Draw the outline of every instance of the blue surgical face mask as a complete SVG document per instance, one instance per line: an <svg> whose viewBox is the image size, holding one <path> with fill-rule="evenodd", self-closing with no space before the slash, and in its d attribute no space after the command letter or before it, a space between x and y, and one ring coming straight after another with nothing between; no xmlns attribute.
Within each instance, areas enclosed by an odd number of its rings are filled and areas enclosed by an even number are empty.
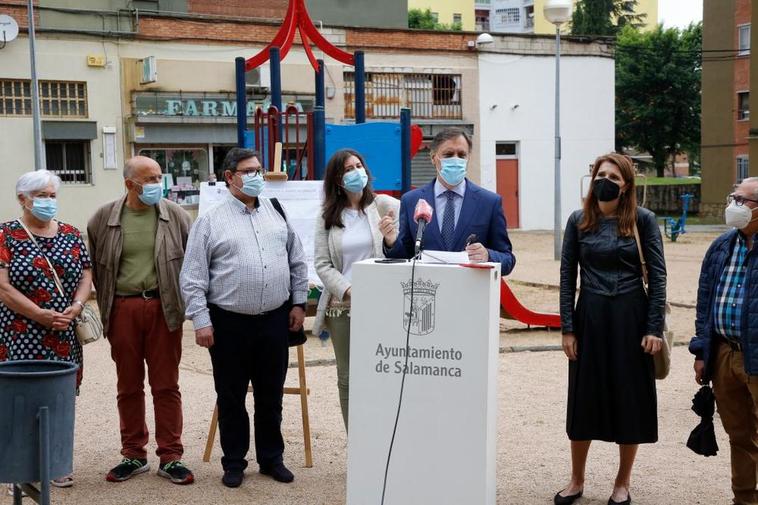
<svg viewBox="0 0 758 505"><path fill-rule="evenodd" d="M347 172L343 175L343 184L346 191L353 193L361 193L366 186L368 181L368 176L364 168L361 167Z"/></svg>
<svg viewBox="0 0 758 505"><path fill-rule="evenodd" d="M142 193L138 196L141 202L149 206L153 206L158 204L163 195L163 189L161 183L153 183L149 184L142 184Z"/></svg>
<svg viewBox="0 0 758 505"><path fill-rule="evenodd" d="M33 204L30 210L33 216L42 221L50 221L57 215L57 200L54 198L40 197L33 199Z"/></svg>
<svg viewBox="0 0 758 505"><path fill-rule="evenodd" d="M456 157L452 157L448 158L440 158L440 175L449 185L456 186L462 182L466 176L467 170L467 161L468 160Z"/></svg>
<svg viewBox="0 0 758 505"><path fill-rule="evenodd" d="M242 187L238 189L244 194L251 197L259 197L265 186L265 180L261 172L256 174L246 174L241 177L242 181Z"/></svg>

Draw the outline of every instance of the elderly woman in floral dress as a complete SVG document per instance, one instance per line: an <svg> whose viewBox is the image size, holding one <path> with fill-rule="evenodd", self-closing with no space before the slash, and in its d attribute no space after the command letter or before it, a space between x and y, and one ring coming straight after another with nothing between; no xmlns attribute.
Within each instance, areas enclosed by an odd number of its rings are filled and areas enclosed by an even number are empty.
<svg viewBox="0 0 758 505"><path fill-rule="evenodd" d="M57 194L61 181L58 176L45 170L24 173L16 183L16 194L22 210L21 218L0 224L0 361L41 359L72 362L78 364L77 390L82 380L82 348L76 336L74 319L79 316L90 294L92 277L90 259L79 231L72 226L56 220ZM73 478L69 476L52 482L60 488L73 485ZM62 286L62 295L56 284L56 279L50 266L54 268Z"/></svg>

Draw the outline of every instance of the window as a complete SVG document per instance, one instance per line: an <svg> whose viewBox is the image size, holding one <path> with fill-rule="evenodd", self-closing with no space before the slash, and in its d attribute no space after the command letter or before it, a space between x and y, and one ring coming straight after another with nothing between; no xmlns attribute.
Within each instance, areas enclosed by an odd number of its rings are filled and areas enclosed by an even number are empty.
<svg viewBox="0 0 758 505"><path fill-rule="evenodd" d="M462 24L462 14L458 13L454 13L453 16L453 23L456 24Z"/></svg>
<svg viewBox="0 0 758 505"><path fill-rule="evenodd" d="M60 177L63 183L78 184L91 184L90 156L90 141L62 141L45 141L46 163L46 168L55 173Z"/></svg>
<svg viewBox="0 0 758 505"><path fill-rule="evenodd" d="M520 8L506 8L504 9L496 9L496 14L500 16L500 20L502 24L509 24L511 25L520 23Z"/></svg>
<svg viewBox="0 0 758 505"><path fill-rule="evenodd" d="M485 31L489 31L490 27L489 22L489 15L481 15L477 14L475 21L476 31L480 32Z"/></svg>
<svg viewBox="0 0 758 505"><path fill-rule="evenodd" d="M751 25L747 24L738 27L738 48L739 50L738 55L746 55L750 53L751 37Z"/></svg>
<svg viewBox="0 0 758 505"><path fill-rule="evenodd" d="M737 183L739 183L743 180L748 177L749 169L749 156L737 156Z"/></svg>
<svg viewBox="0 0 758 505"><path fill-rule="evenodd" d="M749 120L750 111L749 108L749 92L738 92L737 97L737 120Z"/></svg>
<svg viewBox="0 0 758 505"><path fill-rule="evenodd" d="M149 157L156 161L160 166L167 184L170 189L167 198L181 205L199 205L199 191L200 181L208 181L208 150L203 148L183 147L158 147L154 148L148 147L139 150L138 154Z"/></svg>
<svg viewBox="0 0 758 505"><path fill-rule="evenodd" d="M366 115L371 118L395 118L399 116L401 107L411 108L412 117L430 119L462 119L461 92L461 74L450 74L384 73L366 72ZM345 90L344 95L345 103L345 117L354 118L354 72L344 72Z"/></svg>
<svg viewBox="0 0 758 505"><path fill-rule="evenodd" d="M513 142L497 142L495 148L496 146L496 157L505 157L512 158L517 156L517 143Z"/></svg>
<svg viewBox="0 0 758 505"><path fill-rule="evenodd" d="M435 12L432 12L431 14L434 22L437 23L439 22L439 13Z"/></svg>
<svg viewBox="0 0 758 505"><path fill-rule="evenodd" d="M51 81L41 80L39 84L40 108L42 116L67 117L75 117L79 118L88 116L86 82L64 81ZM31 81L24 79L0 79L0 115L13 116L32 116L31 93Z"/></svg>

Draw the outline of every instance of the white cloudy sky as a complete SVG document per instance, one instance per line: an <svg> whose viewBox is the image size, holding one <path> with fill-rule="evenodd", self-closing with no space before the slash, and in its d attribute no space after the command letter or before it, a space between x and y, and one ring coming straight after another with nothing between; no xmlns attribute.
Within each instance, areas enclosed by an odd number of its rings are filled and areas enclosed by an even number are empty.
<svg viewBox="0 0 758 505"><path fill-rule="evenodd" d="M691 22L702 21L703 4L703 0L659 0L659 22L663 23L665 27L685 27Z"/></svg>

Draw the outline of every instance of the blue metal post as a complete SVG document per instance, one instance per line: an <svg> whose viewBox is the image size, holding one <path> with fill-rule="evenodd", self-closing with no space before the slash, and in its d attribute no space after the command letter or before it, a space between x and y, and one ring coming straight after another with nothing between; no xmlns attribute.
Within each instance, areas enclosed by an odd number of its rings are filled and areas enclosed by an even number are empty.
<svg viewBox="0 0 758 505"><path fill-rule="evenodd" d="M409 191L411 187L411 158L410 154L411 144L411 110L408 108L402 108L400 113L401 135L401 192L405 193Z"/></svg>
<svg viewBox="0 0 758 505"><path fill-rule="evenodd" d="M236 86L237 122L237 143L238 147L245 147L245 133L247 124L246 105L245 61L244 57L237 57L235 60Z"/></svg>
<svg viewBox="0 0 758 505"><path fill-rule="evenodd" d="M320 59L316 61L318 61L318 70L315 75L315 106L320 107L325 107L325 81L324 77L325 72L324 61Z"/></svg>
<svg viewBox="0 0 758 505"><path fill-rule="evenodd" d="M277 108L280 113L283 112L282 105L281 71L281 61L280 48L276 47L271 47L269 51L270 53L270 70L271 92L271 105ZM283 132L282 121L278 120L277 134L278 138L275 140L280 142L283 141Z"/></svg>
<svg viewBox="0 0 758 505"><path fill-rule="evenodd" d="M317 107L314 107L313 118L313 139L314 171L315 179L319 180L323 179L325 171L325 112L323 107Z"/></svg>
<svg viewBox="0 0 758 505"><path fill-rule="evenodd" d="M365 82L365 72L364 51L355 51L354 55L355 63L355 76L354 80L355 92L355 121L358 125L366 122Z"/></svg>

